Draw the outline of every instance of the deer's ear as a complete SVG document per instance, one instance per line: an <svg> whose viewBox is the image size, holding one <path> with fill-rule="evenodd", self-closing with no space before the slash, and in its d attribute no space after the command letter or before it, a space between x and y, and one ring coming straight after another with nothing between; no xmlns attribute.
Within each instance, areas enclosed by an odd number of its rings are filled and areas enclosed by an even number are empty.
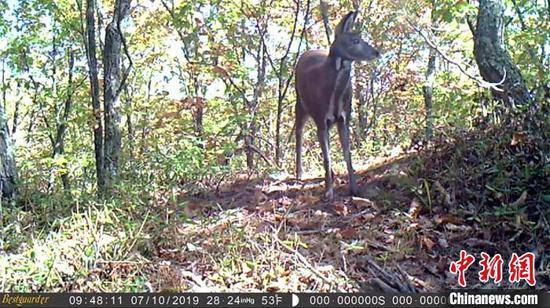
<svg viewBox="0 0 550 308"><path fill-rule="evenodd" d="M343 33L351 31L352 28L354 24L357 13L356 11L352 11L347 14L340 22L337 26L335 30L335 36L337 36Z"/></svg>

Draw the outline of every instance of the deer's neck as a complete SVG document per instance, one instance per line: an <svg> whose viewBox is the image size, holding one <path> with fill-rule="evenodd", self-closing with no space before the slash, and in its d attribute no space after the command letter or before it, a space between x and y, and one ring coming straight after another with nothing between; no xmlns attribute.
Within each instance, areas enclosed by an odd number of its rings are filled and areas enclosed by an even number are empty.
<svg viewBox="0 0 550 308"><path fill-rule="evenodd" d="M338 72L343 71L348 74L351 70L351 68L352 60L342 57L334 46L335 45L332 45L329 51L328 57L328 61L331 66Z"/></svg>
<svg viewBox="0 0 550 308"><path fill-rule="evenodd" d="M326 68L334 72L334 83L330 93L330 97L329 108L327 116L327 120L333 122L339 118L346 117L343 106L344 104L344 94L350 82L351 68L352 61L332 54L331 52L328 57L326 64L330 68Z"/></svg>
<svg viewBox="0 0 550 308"><path fill-rule="evenodd" d="M328 68L327 69L334 72L333 76L335 76L335 91L342 90L349 81L351 73L352 60L346 59L342 57L330 53L325 64Z"/></svg>

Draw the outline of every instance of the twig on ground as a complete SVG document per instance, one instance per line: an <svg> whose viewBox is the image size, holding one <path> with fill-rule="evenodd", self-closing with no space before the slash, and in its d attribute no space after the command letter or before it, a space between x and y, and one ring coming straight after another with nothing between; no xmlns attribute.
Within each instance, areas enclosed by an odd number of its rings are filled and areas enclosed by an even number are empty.
<svg viewBox="0 0 550 308"><path fill-rule="evenodd" d="M302 262L305 267L317 276L331 287L335 287L338 291L339 292L343 292L345 291L341 289L331 281L325 277L325 276L312 266L310 262L300 253L296 250L286 244L281 240L277 237L275 228L272 228L274 233L273 232L272 237L273 239L287 250L296 256L299 261Z"/></svg>
<svg viewBox="0 0 550 308"><path fill-rule="evenodd" d="M380 279L378 278L373 278L372 280L371 278L371 283L377 286L385 292L388 293L396 293L399 291L391 287Z"/></svg>

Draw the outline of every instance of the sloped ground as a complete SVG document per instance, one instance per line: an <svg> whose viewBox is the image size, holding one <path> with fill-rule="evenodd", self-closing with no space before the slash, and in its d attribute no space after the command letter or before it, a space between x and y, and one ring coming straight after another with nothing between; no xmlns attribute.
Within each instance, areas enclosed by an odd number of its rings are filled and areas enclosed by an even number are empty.
<svg viewBox="0 0 550 308"><path fill-rule="evenodd" d="M315 178L298 181L290 179L252 178L244 175L210 186L201 193L191 195L181 189L133 185L117 198L102 201L68 198L62 205L58 196L45 195L24 207L4 208L0 257L0 289L6 291L264 291L362 291L369 290L429 292L458 287L457 278L449 273L450 262L457 261L461 248L476 256L476 262L467 272L468 288L528 288L525 282L512 284L508 282L508 261L512 253L533 252L536 256L535 268L537 281L535 288L549 290L550 207L548 120L546 115L537 127L526 128L522 121L498 126L480 126L476 130L450 135L440 134L433 142L385 159L378 159L359 171L360 198L346 196L346 174L338 174L336 198L331 205L323 201L323 179ZM503 282L499 285L478 282L480 252L503 255ZM366 163L356 158L356 167Z"/></svg>
<svg viewBox="0 0 550 308"><path fill-rule="evenodd" d="M453 137L440 136L434 144L378 163L367 170L359 170L360 198L346 197L345 175L338 176L339 187L333 205L319 199L323 194L323 179L294 180L238 179L218 186L210 192L191 196L180 196L170 209L156 208L166 213L167 227L151 242L155 243L153 263L149 266L151 290L196 291L360 291L370 290L430 292L458 287L457 278L449 273L450 262L457 261L461 248L476 256L477 260L467 273L468 288L527 288L525 283L508 283L508 261L512 253L534 252L536 257L537 288L549 290L549 253L550 249L548 164L547 135L520 130L513 127L501 127L467 133ZM499 285L478 282L480 252L500 253L504 259L503 282ZM180 216L192 218L182 224Z"/></svg>

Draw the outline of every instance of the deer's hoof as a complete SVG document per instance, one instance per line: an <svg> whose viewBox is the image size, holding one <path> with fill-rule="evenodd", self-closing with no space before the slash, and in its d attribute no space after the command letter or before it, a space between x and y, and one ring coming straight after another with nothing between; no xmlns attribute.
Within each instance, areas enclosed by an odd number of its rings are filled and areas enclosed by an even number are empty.
<svg viewBox="0 0 550 308"><path fill-rule="evenodd" d="M333 189L330 189L326 191L325 195L325 199L328 201L332 201L334 198L334 193Z"/></svg>
<svg viewBox="0 0 550 308"><path fill-rule="evenodd" d="M350 185L349 192L351 196L358 196L359 191L357 186L356 185L352 185L351 187Z"/></svg>

